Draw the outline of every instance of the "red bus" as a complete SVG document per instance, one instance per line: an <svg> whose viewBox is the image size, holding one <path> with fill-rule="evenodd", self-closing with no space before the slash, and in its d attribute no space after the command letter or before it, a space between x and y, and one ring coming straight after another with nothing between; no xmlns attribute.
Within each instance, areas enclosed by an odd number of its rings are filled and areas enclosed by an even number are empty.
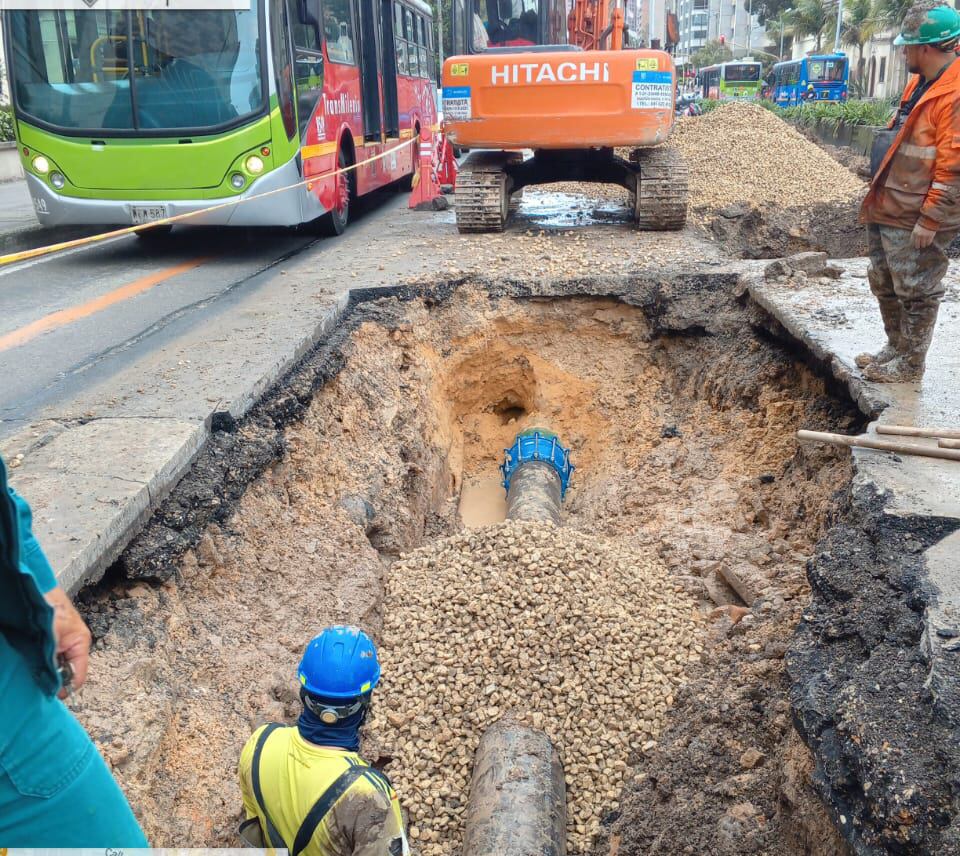
<svg viewBox="0 0 960 856"><path fill-rule="evenodd" d="M38 217L43 225L140 223L219 206L186 222L201 224L290 226L311 223L337 235L347 226L352 199L412 175L419 157L415 137L422 127L436 128L436 62L431 8L422 0L253 0L242 10L180 10L50 9L5 11L4 30L20 152ZM362 166L336 178L325 174L352 163Z"/></svg>

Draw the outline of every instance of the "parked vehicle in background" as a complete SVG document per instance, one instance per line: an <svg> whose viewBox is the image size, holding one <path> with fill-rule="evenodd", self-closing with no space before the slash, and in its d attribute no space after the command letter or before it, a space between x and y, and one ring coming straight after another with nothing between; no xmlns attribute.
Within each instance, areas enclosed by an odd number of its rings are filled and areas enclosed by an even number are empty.
<svg viewBox="0 0 960 856"><path fill-rule="evenodd" d="M743 99L754 99L759 97L762 83L761 78L762 63L752 61L737 61L718 64L700 69L697 76L697 88L703 97L718 100Z"/></svg>
<svg viewBox="0 0 960 856"><path fill-rule="evenodd" d="M848 96L849 61L844 53L813 55L796 60L774 64L772 71L774 82L771 98L777 105L783 107L794 106L807 101L827 101L838 102L846 100Z"/></svg>
<svg viewBox="0 0 960 856"><path fill-rule="evenodd" d="M314 221L326 231L340 234L348 222L351 199L413 174L418 146L401 144L437 122L433 28L430 7L420 0L319 0L253 0L247 10L178 10L50 9L5 11L3 25L20 154L38 218L42 224L139 224L273 191L269 196L219 208L188 221L195 224L292 226ZM386 153L385 157L331 177L330 172Z"/></svg>

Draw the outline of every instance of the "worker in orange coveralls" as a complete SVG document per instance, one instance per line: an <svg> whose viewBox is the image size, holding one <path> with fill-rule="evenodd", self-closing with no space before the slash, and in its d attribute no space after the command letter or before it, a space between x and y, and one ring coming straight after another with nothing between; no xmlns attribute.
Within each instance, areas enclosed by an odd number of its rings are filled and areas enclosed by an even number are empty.
<svg viewBox="0 0 960 856"><path fill-rule="evenodd" d="M960 14L950 6L920 2L909 10L895 44L904 46L908 70L915 75L906 86L899 110L888 128L886 141L879 135L872 154L873 180L861 208L860 221L867 223L870 264L868 277L872 293L877 297L888 343L877 354L861 354L855 359L865 378L875 382L909 382L921 379L944 291L943 278L949 264L945 250L960 230L960 63L955 52L960 36Z"/></svg>

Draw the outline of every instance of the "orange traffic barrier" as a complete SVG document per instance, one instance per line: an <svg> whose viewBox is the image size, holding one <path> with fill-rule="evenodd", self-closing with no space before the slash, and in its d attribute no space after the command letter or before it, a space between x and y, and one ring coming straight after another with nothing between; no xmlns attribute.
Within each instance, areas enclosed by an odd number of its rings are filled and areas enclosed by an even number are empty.
<svg viewBox="0 0 960 856"><path fill-rule="evenodd" d="M430 208L441 210L446 207L446 201L443 196L442 191L437 175L436 149L434 143L434 133L430 128L423 126L420 133L419 146L419 168L413 179L413 187L409 202L409 208L419 210Z"/></svg>

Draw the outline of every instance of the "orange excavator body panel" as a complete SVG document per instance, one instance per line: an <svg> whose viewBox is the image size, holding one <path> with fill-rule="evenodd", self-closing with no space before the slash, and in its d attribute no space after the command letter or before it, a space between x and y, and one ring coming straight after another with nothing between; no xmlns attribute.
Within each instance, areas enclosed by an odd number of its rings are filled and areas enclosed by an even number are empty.
<svg viewBox="0 0 960 856"><path fill-rule="evenodd" d="M660 50L567 50L509 53L489 52L446 59L442 77L445 132L453 144L467 148L512 149L573 149L653 146L665 141L673 128L675 104L675 70L671 56Z"/></svg>

